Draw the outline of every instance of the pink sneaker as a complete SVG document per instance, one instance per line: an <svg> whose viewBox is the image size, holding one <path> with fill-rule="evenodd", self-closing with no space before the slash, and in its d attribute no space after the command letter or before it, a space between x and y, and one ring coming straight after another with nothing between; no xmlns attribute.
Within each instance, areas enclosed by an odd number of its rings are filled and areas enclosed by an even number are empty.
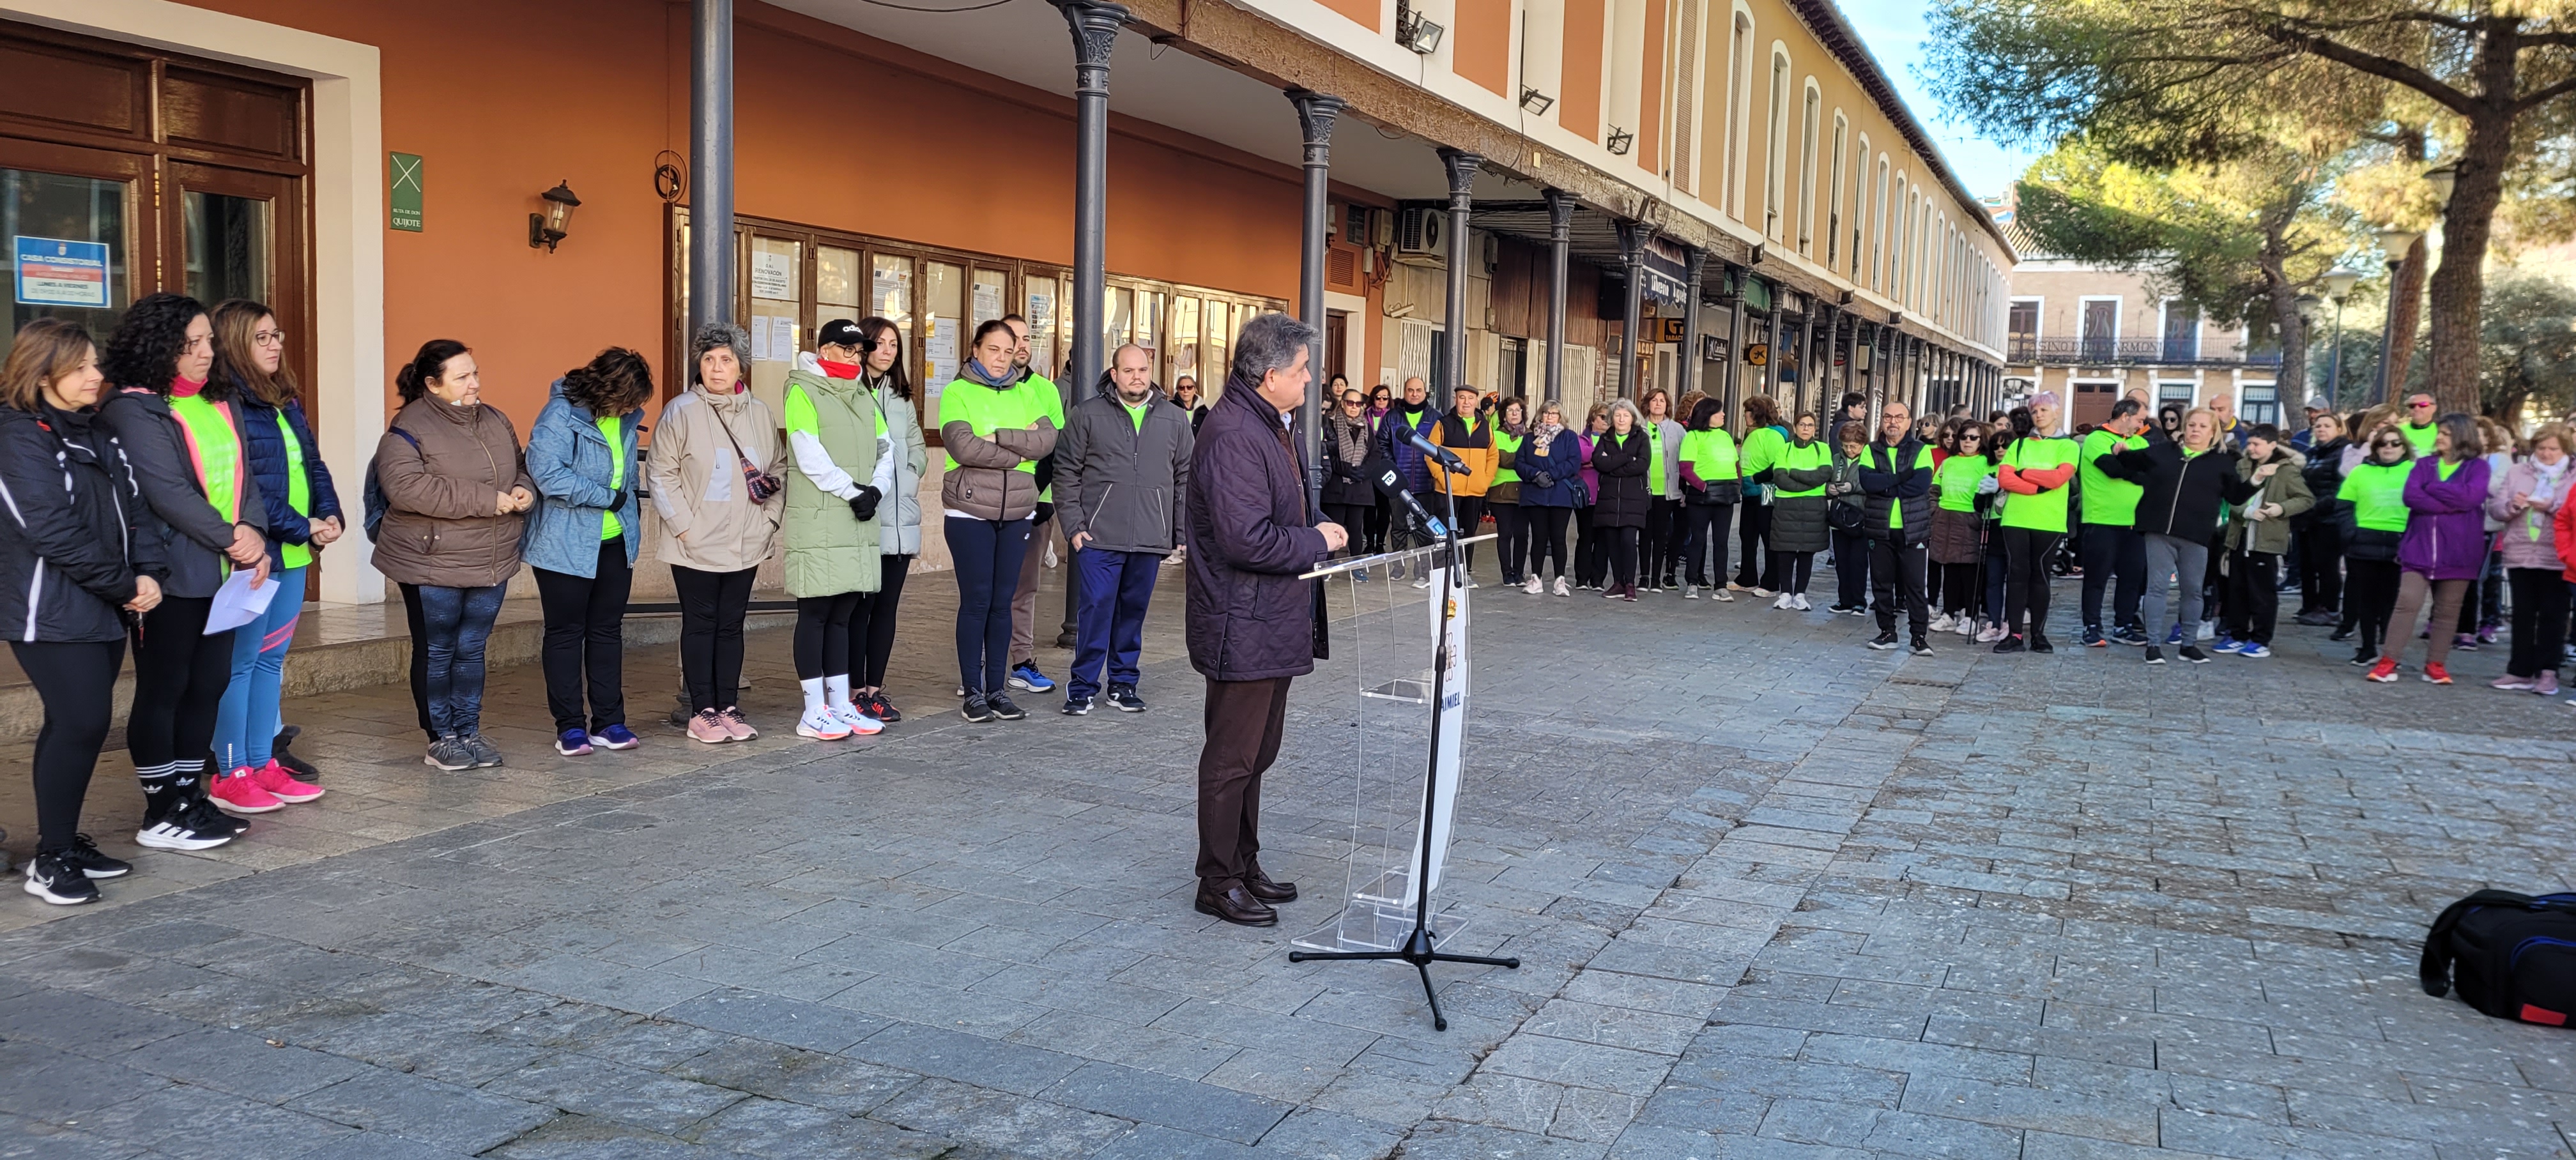
<svg viewBox="0 0 2576 1160"><path fill-rule="evenodd" d="M290 804L300 804L318 799L326 792L320 786L298 780L273 759L261 767L250 771L250 776L259 788L278 800Z"/></svg>
<svg viewBox="0 0 2576 1160"><path fill-rule="evenodd" d="M735 742L754 740L759 736L758 730L751 725L738 707L729 707L718 713L724 727Z"/></svg>
<svg viewBox="0 0 2576 1160"><path fill-rule="evenodd" d="M284 803L261 787L249 767L241 767L225 775L214 777L208 791L210 799L221 809L232 814L250 814L270 812L282 809Z"/></svg>
<svg viewBox="0 0 2576 1160"><path fill-rule="evenodd" d="M717 744L732 742L736 738L726 729L723 719L716 710L702 710L691 717L687 729L691 739L700 743Z"/></svg>
<svg viewBox="0 0 2576 1160"><path fill-rule="evenodd" d="M2556 671L2552 669L2544 669L2534 680L2532 692L2542 696L2554 696L2560 691Z"/></svg>
<svg viewBox="0 0 2576 1160"><path fill-rule="evenodd" d="M2509 673L2490 682L2490 687L2498 690L2509 691L2531 691L2535 686L2535 681L2530 678L2516 676Z"/></svg>

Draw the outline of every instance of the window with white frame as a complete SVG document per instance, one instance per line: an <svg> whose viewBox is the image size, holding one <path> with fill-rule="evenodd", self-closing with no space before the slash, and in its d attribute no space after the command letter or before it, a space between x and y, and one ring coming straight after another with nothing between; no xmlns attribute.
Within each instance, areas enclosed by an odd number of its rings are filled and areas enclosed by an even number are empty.
<svg viewBox="0 0 2576 1160"><path fill-rule="evenodd" d="M1801 107L1797 197L1798 201L1797 250L1803 256L1812 257L1816 217L1816 196L1820 90L1811 77L1804 85Z"/></svg>
<svg viewBox="0 0 2576 1160"><path fill-rule="evenodd" d="M1763 230L1765 236L1774 241L1781 240L1786 204L1788 153L1788 130L1787 109L1789 94L1790 63L1785 51L1774 45L1769 87L1766 181Z"/></svg>
<svg viewBox="0 0 2576 1160"><path fill-rule="evenodd" d="M1838 109L1833 116L1829 165L1827 172L1830 193L1826 222L1826 264L1829 269L1835 267L1842 252L1841 231L1844 218L1844 156L1848 122Z"/></svg>

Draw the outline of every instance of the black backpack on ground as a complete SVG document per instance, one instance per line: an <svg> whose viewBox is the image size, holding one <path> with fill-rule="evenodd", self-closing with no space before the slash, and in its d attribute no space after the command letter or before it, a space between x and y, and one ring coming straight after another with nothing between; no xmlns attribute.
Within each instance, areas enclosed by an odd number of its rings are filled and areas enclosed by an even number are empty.
<svg viewBox="0 0 2576 1160"><path fill-rule="evenodd" d="M2439 998L2456 985L2460 999L2488 1016L2563 1027L2576 1012L2576 894L2528 895L2498 890L2482 890L2448 906L2434 922L2422 953L2420 976L2426 994Z"/></svg>

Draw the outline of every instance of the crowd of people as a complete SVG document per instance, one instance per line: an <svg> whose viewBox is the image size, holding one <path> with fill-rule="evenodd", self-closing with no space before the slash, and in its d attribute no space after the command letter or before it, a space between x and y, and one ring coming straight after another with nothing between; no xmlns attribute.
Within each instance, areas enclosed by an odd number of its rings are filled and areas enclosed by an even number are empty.
<svg viewBox="0 0 2576 1160"><path fill-rule="evenodd" d="M1807 613L1820 555L1836 573L1827 613L1875 619L1871 648L1928 652L1949 632L2005 652L2052 652L2050 581L2080 575L2080 644L2141 648L2147 664L2271 655L2283 590L2300 592L2297 623L2332 627L2373 681L2392 681L2425 614L2423 679L2449 684L2448 653L2495 644L2509 611L2512 656L2495 688L2553 695L2570 628L2570 430L2551 425L2525 438L2420 397L2345 419L2317 406L2307 430L2289 434L2228 412L2117 402L2107 422L2064 432L2053 395L1981 420L1847 397L1829 419L1748 397L1732 422L1721 399L1654 390L1587 410L1458 388L1442 408L1419 377L1363 395L1337 376L1323 394L1321 506L1301 535L1220 517L1305 502L1303 472L1193 471L1195 461L1266 461L1307 381L1294 320L1267 315L1242 336L1263 366L1204 402L1194 380L1158 387L1152 351L1125 345L1089 393L1072 402L1030 364L1029 324L1010 315L981 323L940 403L938 509L955 579L959 711L971 723L1025 718L1012 694L1054 692L1032 649L1040 543L1061 534L1073 563L1078 641L1060 712L1147 711L1139 691L1142 626L1162 566L1189 563L1194 653L1251 691L1231 710L1212 691L1208 716L1255 720L1240 767L1267 766L1288 670L1196 628L1288 591L1261 577L1292 576L1326 553L1373 554L1427 542L1383 480L1473 532L1490 518L1499 580L1527 595L1768 599L1775 610ZM774 557L794 607L799 736L834 742L903 720L886 689L905 579L922 548L928 454L898 325L873 316L821 325L773 407L748 390L749 337L728 323L700 328L689 345L686 385L643 422L658 393L645 357L613 347L556 378L523 443L508 415L484 402L473 350L454 339L425 342L394 377L402 404L364 468L362 531L405 606L424 763L448 772L506 761L481 727L486 645L512 578L529 568L543 618L542 672L560 755L642 745L625 714L622 628L647 528L677 595L688 738L714 746L760 735L738 700L754 576ZM39 843L25 889L50 903L80 904L129 868L76 829L129 648L136 692L125 735L146 804L138 845L196 851L234 840L252 817L321 798L320 772L293 754L279 698L308 568L349 529L268 306L157 293L135 303L102 348L74 323L46 318L19 331L0 379L0 617L46 710L33 761ZM1281 887L1219 851L1219 909L1243 912ZM210 631L222 594L245 585L273 593L245 624Z"/></svg>

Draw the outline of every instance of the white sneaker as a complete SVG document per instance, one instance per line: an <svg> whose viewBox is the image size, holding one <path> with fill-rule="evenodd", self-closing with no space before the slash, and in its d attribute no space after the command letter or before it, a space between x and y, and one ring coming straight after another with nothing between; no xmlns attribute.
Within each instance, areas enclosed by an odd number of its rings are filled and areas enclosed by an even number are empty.
<svg viewBox="0 0 2576 1160"><path fill-rule="evenodd" d="M1954 631L1964 637L1974 636L1977 628L1974 616L1960 618L1954 625Z"/></svg>
<svg viewBox="0 0 2576 1160"><path fill-rule="evenodd" d="M1481 587L1480 582L1471 576L1467 580L1465 587L1469 589L1476 589Z"/></svg>
<svg viewBox="0 0 2576 1160"><path fill-rule="evenodd" d="M2001 640L2006 634L2003 628L1998 625L1988 625L1977 633L1974 638L1978 643L1991 643Z"/></svg>
<svg viewBox="0 0 2576 1160"><path fill-rule="evenodd" d="M826 711L832 714L845 726L848 735L865 736L875 735L883 730L884 726L882 721L853 707L827 707Z"/></svg>
<svg viewBox="0 0 2576 1160"><path fill-rule="evenodd" d="M1411 586L1416 590L1427 589L1431 584L1427 577L1413 582Z"/></svg>
<svg viewBox="0 0 2576 1160"><path fill-rule="evenodd" d="M828 706L820 706L806 713L800 718L796 730L799 736L821 740L840 740L850 735L850 727Z"/></svg>
<svg viewBox="0 0 2576 1160"><path fill-rule="evenodd" d="M1796 595L1793 599L1793 606L1796 611L1811 611L1813 607L1804 593Z"/></svg>
<svg viewBox="0 0 2576 1160"><path fill-rule="evenodd" d="M1793 596L1787 593L1780 593L1775 598L1772 607L1776 610L1793 610Z"/></svg>
<svg viewBox="0 0 2576 1160"><path fill-rule="evenodd" d="M1759 586L1755 586L1744 590L1757 598L1767 598L1775 595L1773 591Z"/></svg>
<svg viewBox="0 0 2576 1160"><path fill-rule="evenodd" d="M2200 623L2195 640L2212 640L2216 635L2215 625L2213 621L2205 620Z"/></svg>
<svg viewBox="0 0 2576 1160"><path fill-rule="evenodd" d="M1932 621L1929 626L1929 632L1949 632L1955 628L1955 619L1948 614L1944 613Z"/></svg>
<svg viewBox="0 0 2576 1160"><path fill-rule="evenodd" d="M1553 592L1556 597L1570 597L1571 589L1566 579L1561 575L1554 581Z"/></svg>
<svg viewBox="0 0 2576 1160"><path fill-rule="evenodd" d="M1710 596L1712 600L1720 602L1733 602L1735 598L1732 592L1725 588L1717 588L1713 587Z"/></svg>
<svg viewBox="0 0 2576 1160"><path fill-rule="evenodd" d="M1523 589L1526 594L1535 595L1542 594L1543 582L1539 577L1533 575L1526 580Z"/></svg>
<svg viewBox="0 0 2576 1160"><path fill-rule="evenodd" d="M1695 600L1700 598L1697 590L1697 586L1693 584L1685 584L1683 587L1683 599Z"/></svg>

